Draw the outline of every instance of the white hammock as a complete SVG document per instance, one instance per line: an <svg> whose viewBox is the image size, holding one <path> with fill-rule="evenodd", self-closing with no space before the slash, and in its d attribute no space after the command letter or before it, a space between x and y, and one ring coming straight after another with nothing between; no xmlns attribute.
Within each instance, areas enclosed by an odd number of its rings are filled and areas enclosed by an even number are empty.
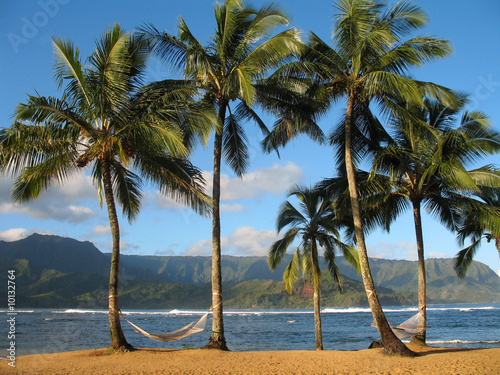
<svg viewBox="0 0 500 375"><path fill-rule="evenodd" d="M157 341L164 342L171 342L179 340L196 333L202 332L205 329L207 317L209 312L206 313L197 321L192 322L184 327L178 330L170 332L164 333L149 333L145 331L136 325L131 322L120 312L120 315L133 327L136 332L140 333L149 338Z"/></svg>
<svg viewBox="0 0 500 375"><path fill-rule="evenodd" d="M418 313L396 327L390 327L396 336L400 339L406 339L417 335L423 332L430 327L426 325L425 319L421 318L420 312ZM374 321L371 325L377 327ZM423 321L419 327L419 320Z"/></svg>

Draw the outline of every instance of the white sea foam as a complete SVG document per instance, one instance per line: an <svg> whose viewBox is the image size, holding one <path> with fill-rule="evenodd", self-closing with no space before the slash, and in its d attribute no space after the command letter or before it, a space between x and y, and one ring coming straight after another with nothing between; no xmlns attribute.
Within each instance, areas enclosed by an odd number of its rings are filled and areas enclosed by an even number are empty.
<svg viewBox="0 0 500 375"><path fill-rule="evenodd" d="M496 344L500 343L500 340L495 340L487 341L489 340L483 341L477 341L461 340L455 339L457 340L427 340L426 343L429 344L443 345L443 344L447 345L448 344L458 344L462 345L477 344Z"/></svg>
<svg viewBox="0 0 500 375"><path fill-rule="evenodd" d="M108 310L94 310L76 309L66 309L68 310L60 311L52 311L52 313L63 314L107 314L108 312Z"/></svg>
<svg viewBox="0 0 500 375"><path fill-rule="evenodd" d="M326 308L322 310L322 313L367 313L371 312L370 308Z"/></svg>
<svg viewBox="0 0 500 375"><path fill-rule="evenodd" d="M249 316L254 315L258 316L265 315L275 315L284 314L288 315L303 314L313 314L313 309L307 310L300 309L298 310L232 310L224 311L224 315L231 316ZM123 311L124 315L187 315L198 315L203 314L207 311L197 310L188 310L174 309L169 311L135 311L133 310ZM426 311L449 311L472 312L478 310L500 310L500 307L496 306L440 306L438 307L428 306ZM370 307L350 307L348 308L325 308L320 311L323 313L331 314L360 313L371 313ZM62 314L108 314L108 310L74 309L65 309L67 310L52 311L53 313ZM418 307L414 306L396 307L392 306L383 309L387 313L402 312L414 312L418 311ZM33 313L33 310L17 310L18 313Z"/></svg>
<svg viewBox="0 0 500 375"><path fill-rule="evenodd" d="M204 314L207 312L205 311L187 310L182 310L174 309L170 311L169 310L168 314L177 315L195 315Z"/></svg>
<svg viewBox="0 0 500 375"><path fill-rule="evenodd" d="M365 308L359 307L351 308L326 308L321 311L324 313L371 313L371 309L368 307ZM418 307L403 307L399 308L384 308L384 312L405 312L418 311Z"/></svg>
<svg viewBox="0 0 500 375"><path fill-rule="evenodd" d="M471 312L477 310L500 310L500 308L499 307L489 306L479 306L477 307L473 306L470 306L466 307L427 307L427 310L440 311L448 311L452 310L466 312Z"/></svg>

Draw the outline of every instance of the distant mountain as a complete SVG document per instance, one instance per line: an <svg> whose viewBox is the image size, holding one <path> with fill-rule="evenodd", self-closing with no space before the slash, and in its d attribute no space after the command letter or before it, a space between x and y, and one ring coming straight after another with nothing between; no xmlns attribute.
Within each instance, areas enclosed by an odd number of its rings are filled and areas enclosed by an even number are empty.
<svg viewBox="0 0 500 375"><path fill-rule="evenodd" d="M0 282L6 282L7 269L16 269L17 307L106 307L110 254L101 252L91 243L62 237L34 234L22 240L11 242L0 241ZM211 257L155 256L121 255L121 284L120 305L125 308L205 308L210 305ZM282 279L283 272L289 260L285 259L275 272L270 271L265 257L245 257L223 256L222 263L225 303L226 307L243 308L287 308L311 306L310 286L302 281L298 282L293 295L286 293ZM488 266L474 261L465 279L459 281L456 276L451 259L431 259L426 262L429 303L456 303L460 302L485 303L500 301L500 279ZM417 262L399 260L371 259L370 264L382 303L386 305L417 304ZM361 277L340 257L337 262L343 275L344 293L340 295L326 271L322 282L323 306L352 306L366 305L366 298ZM5 306L6 301L0 300L0 306Z"/></svg>
<svg viewBox="0 0 500 375"><path fill-rule="evenodd" d="M26 238L11 242L0 241L0 257L19 259L27 259L38 268L43 269L53 269L67 273L73 272L96 273L104 276L109 275L109 260L90 242L82 242L69 238L47 235L33 234Z"/></svg>

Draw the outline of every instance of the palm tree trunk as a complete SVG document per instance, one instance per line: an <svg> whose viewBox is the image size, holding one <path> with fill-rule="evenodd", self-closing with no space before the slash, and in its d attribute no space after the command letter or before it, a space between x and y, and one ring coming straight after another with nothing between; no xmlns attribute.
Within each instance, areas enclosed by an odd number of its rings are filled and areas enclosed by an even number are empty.
<svg viewBox="0 0 500 375"><path fill-rule="evenodd" d="M413 201L413 209L415 228L417 245L418 263L418 302L420 317L418 324L419 326L423 326L427 319L426 310L426 275L425 268L424 247L422 226L421 217L421 208L420 201ZM426 333L424 329L422 332L412 338L411 342L422 345L425 345L426 339Z"/></svg>
<svg viewBox="0 0 500 375"><path fill-rule="evenodd" d="M228 350L224 336L223 313L222 279L221 274L221 236L220 213L220 188L221 166L223 131L223 127L225 118L226 104L222 103L219 108L219 112L220 128L216 130L214 144L213 190L212 194L213 204L212 233L212 306L213 310L212 333L206 348L211 348L224 350Z"/></svg>
<svg viewBox="0 0 500 375"><path fill-rule="evenodd" d="M414 353L405 346L395 335L390 327L380 304L373 280L371 272L365 243L357 185L351 147L352 143L352 118L354 102L354 90L352 87L348 99L348 103L346 112L345 133L345 156L346 168L355 232L359 256L360 266L363 281L371 311L379 331L384 347L384 351L388 354L392 354L404 356L414 356Z"/></svg>
<svg viewBox="0 0 500 375"><path fill-rule="evenodd" d="M134 348L127 342L122 329L119 314L118 294L119 282L119 276L120 238L118 218L114 198L110 166L110 161L102 159L102 164L104 190L113 242L109 283L109 324L113 350L130 350Z"/></svg>
<svg viewBox="0 0 500 375"><path fill-rule="evenodd" d="M315 338L316 350L323 350L322 331L321 321L320 304L321 296L320 289L320 285L319 268L317 256L317 250L314 240L311 243L311 253L313 269L314 296L314 312L315 334Z"/></svg>

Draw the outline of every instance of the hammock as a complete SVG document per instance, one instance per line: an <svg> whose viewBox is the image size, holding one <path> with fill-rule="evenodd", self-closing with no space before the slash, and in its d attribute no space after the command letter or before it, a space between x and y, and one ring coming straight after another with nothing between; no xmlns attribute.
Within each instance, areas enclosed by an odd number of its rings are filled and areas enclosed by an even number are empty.
<svg viewBox="0 0 500 375"><path fill-rule="evenodd" d="M426 325L426 321L421 317L420 313L418 313L396 327L390 327L396 336L400 339L404 339L412 337L419 334L423 332L430 327ZM418 324L420 319L423 319L423 323L420 327ZM377 327L374 321L371 325Z"/></svg>
<svg viewBox="0 0 500 375"><path fill-rule="evenodd" d="M206 313L197 321L192 322L184 327L178 330L170 332L164 333L149 333L145 331L136 325L131 322L120 312L120 315L133 327L136 332L140 333L149 338L157 341L164 342L171 342L179 340L196 333L202 332L205 328L207 317L209 312Z"/></svg>

